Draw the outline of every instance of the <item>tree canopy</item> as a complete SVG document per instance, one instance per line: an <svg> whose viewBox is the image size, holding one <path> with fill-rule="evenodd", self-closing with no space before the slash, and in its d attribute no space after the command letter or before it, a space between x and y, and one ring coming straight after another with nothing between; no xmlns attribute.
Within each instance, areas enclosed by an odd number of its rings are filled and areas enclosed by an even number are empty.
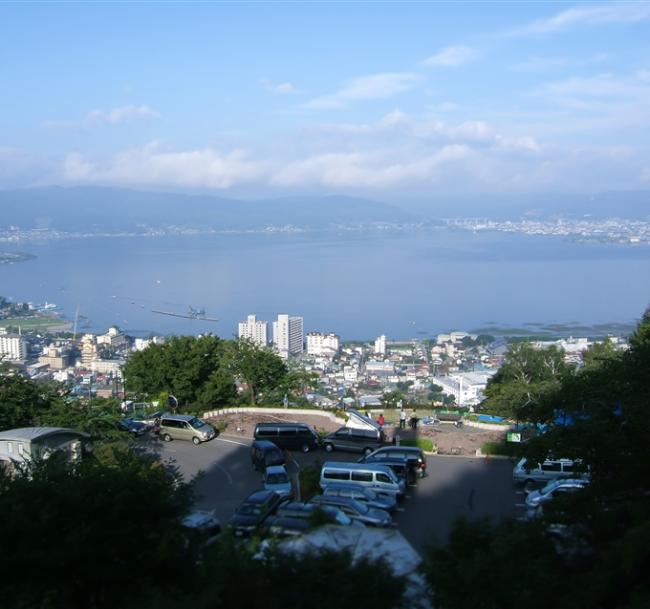
<svg viewBox="0 0 650 609"><path fill-rule="evenodd" d="M489 413L508 418L519 418L529 408L539 403L542 395L557 388L562 377L573 368L564 361L564 351L554 346L543 349L538 349L528 342L512 343L506 354L504 362L498 372L490 379L485 392L486 398L481 405L481 410Z"/></svg>
<svg viewBox="0 0 650 609"><path fill-rule="evenodd" d="M182 407L195 407L207 409L225 405L236 397L236 393L233 374L229 366L229 344L215 336L207 335L199 337L174 337L163 344L151 344L146 349L133 353L125 365L124 374L127 389L140 395L157 396L163 393L175 396Z"/></svg>
<svg viewBox="0 0 650 609"><path fill-rule="evenodd" d="M547 504L541 519L531 522L509 522L495 527L486 522L475 524L461 523L456 526L447 547L432 548L428 554L427 575L439 609L504 609L519 607L546 607L550 601L558 609L585 607L596 609L640 609L650 606L650 581L647 576L650 559L650 451L650 313L648 309L631 339L628 351L620 352L607 346L595 348L588 356L585 366L575 371L556 370L554 379L530 376L521 382L547 382L547 386L528 401L523 412L527 420L545 424L546 432L535 437L523 446L526 457L537 463L550 454L580 460L583 467L590 470L591 482L585 489Z"/></svg>

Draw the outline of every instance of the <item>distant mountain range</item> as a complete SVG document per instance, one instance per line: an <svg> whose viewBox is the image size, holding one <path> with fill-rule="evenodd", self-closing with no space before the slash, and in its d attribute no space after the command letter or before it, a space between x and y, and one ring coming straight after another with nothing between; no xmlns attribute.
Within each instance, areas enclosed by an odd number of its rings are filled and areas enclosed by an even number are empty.
<svg viewBox="0 0 650 609"><path fill-rule="evenodd" d="M410 212L388 204L353 197L337 196L274 199L250 201L222 198L210 195L197 195L173 193L146 192L124 189L93 187L79 187L73 188L50 187L44 188L0 191L0 229L13 225L23 229L43 228L87 232L132 230L143 227L159 227L175 225L199 229L251 229L290 225L315 228L337 225L349 225L379 222L402 223L416 221L416 216Z"/></svg>
<svg viewBox="0 0 650 609"><path fill-rule="evenodd" d="M529 217L546 218L555 216L605 218L650 219L650 191L609 192L592 195L567 194L511 195L481 195L457 197L434 196L426 202L389 204L357 197L340 196L292 197L250 201L219 197L209 194L162 193L100 187L46 187L42 188L0 191L0 230L12 225L24 229L46 228L72 232L117 232L176 226L198 229L240 230L289 225L312 228L379 223L402 224L462 216L484 217L497 219Z"/></svg>

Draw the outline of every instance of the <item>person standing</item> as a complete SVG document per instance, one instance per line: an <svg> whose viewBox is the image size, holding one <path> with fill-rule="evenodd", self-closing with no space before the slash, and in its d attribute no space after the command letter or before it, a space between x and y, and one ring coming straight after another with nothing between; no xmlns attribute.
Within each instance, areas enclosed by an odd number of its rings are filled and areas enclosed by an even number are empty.
<svg viewBox="0 0 650 609"><path fill-rule="evenodd" d="M400 410L399 419L399 428L401 429L405 429L406 425L406 420L407 416L405 411L402 406Z"/></svg>
<svg viewBox="0 0 650 609"><path fill-rule="evenodd" d="M418 418L416 414L416 410L414 409L412 413L410 421L411 427L414 431L417 429L417 423L419 419Z"/></svg>
<svg viewBox="0 0 650 609"><path fill-rule="evenodd" d="M385 423L385 419L383 413L380 413L380 414L377 420L378 424L383 428L383 427Z"/></svg>

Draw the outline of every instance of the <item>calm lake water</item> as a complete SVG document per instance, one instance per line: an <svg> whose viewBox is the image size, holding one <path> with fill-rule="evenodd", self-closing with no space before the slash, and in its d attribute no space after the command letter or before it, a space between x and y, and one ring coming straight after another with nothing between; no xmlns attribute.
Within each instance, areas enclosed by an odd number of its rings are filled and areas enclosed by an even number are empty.
<svg viewBox="0 0 650 609"><path fill-rule="evenodd" d="M445 330L482 328L489 322L512 327L528 323L623 323L637 320L650 302L650 247L574 243L560 238L492 233L474 233L447 229L399 234L376 232L229 235L144 238L105 238L0 244L0 250L34 254L36 259L0 267L0 294L19 300L54 302L72 320L78 307L85 330L102 331L114 324L135 335L158 333L194 334L207 331L229 338L237 332L237 322L251 312L270 321L279 313L299 314L305 318L305 330L335 331L345 339L368 339L384 332L389 338L428 337ZM216 323L165 316L151 312L156 309L185 314L190 306L205 309L208 316L220 318Z"/></svg>

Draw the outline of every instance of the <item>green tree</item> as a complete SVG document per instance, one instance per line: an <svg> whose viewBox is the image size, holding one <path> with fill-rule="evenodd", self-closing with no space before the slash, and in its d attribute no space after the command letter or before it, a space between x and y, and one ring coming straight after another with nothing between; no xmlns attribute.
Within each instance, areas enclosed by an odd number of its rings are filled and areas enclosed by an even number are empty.
<svg viewBox="0 0 650 609"><path fill-rule="evenodd" d="M229 368L229 348L227 342L210 335L199 337L175 337L162 344L152 344L145 349L131 355L124 368L125 381L128 390L143 395L157 395L163 392L175 396L178 400L181 408L212 408L225 405L236 397L234 378Z"/></svg>
<svg viewBox="0 0 650 609"><path fill-rule="evenodd" d="M502 366L489 382L485 392L486 398L480 406L483 411L508 418L523 418L529 409L538 404L542 396L558 387L562 378L572 370L571 366L564 362L564 351L554 346L544 349L537 349L529 342L521 342L510 345Z"/></svg>
<svg viewBox="0 0 650 609"><path fill-rule="evenodd" d="M240 380L246 384L251 406L256 405L258 398L266 392L271 392L286 383L288 372L287 366L277 354L267 347L260 347L250 340L240 339L231 344L231 370Z"/></svg>
<svg viewBox="0 0 650 609"><path fill-rule="evenodd" d="M380 400L383 408L397 408L400 401L402 401L404 405L406 401L404 395L400 390L393 390L381 396Z"/></svg>
<svg viewBox="0 0 650 609"><path fill-rule="evenodd" d="M574 372L560 375L557 382L530 404L526 414L529 419L547 425L547 431L524 445L525 456L537 463L549 454L580 460L582 467L590 469L591 483L583 490L546 504L542 520L533 524L514 522L497 526L457 524L451 536L449 546L429 550L427 573L437 605L443 609L481 609L547 606L549 600L559 609L586 607L601 609L637 609L650 606L650 583L647 576L650 541L650 462L648 451L650 429L650 310L645 313L625 352L613 352L607 347L596 349L588 356L585 366ZM562 538L552 541L552 531L562 526Z"/></svg>
<svg viewBox="0 0 650 609"><path fill-rule="evenodd" d="M192 564L178 526L179 519L189 506L190 495L187 487L177 482L159 463L125 452L120 454L117 465L109 467L91 459L71 466L53 458L32 468L28 476L9 477L0 473L0 534L4 548L11 548L11 560L5 562L0 580L0 598L2 607L52 609L112 609L125 605L125 600L137 597L140 590L186 579Z"/></svg>
<svg viewBox="0 0 650 609"><path fill-rule="evenodd" d="M63 402L60 393L61 387L55 383L42 381L35 381L11 371L6 367L0 369L0 429L8 429L34 425L38 423L43 415L54 405Z"/></svg>

